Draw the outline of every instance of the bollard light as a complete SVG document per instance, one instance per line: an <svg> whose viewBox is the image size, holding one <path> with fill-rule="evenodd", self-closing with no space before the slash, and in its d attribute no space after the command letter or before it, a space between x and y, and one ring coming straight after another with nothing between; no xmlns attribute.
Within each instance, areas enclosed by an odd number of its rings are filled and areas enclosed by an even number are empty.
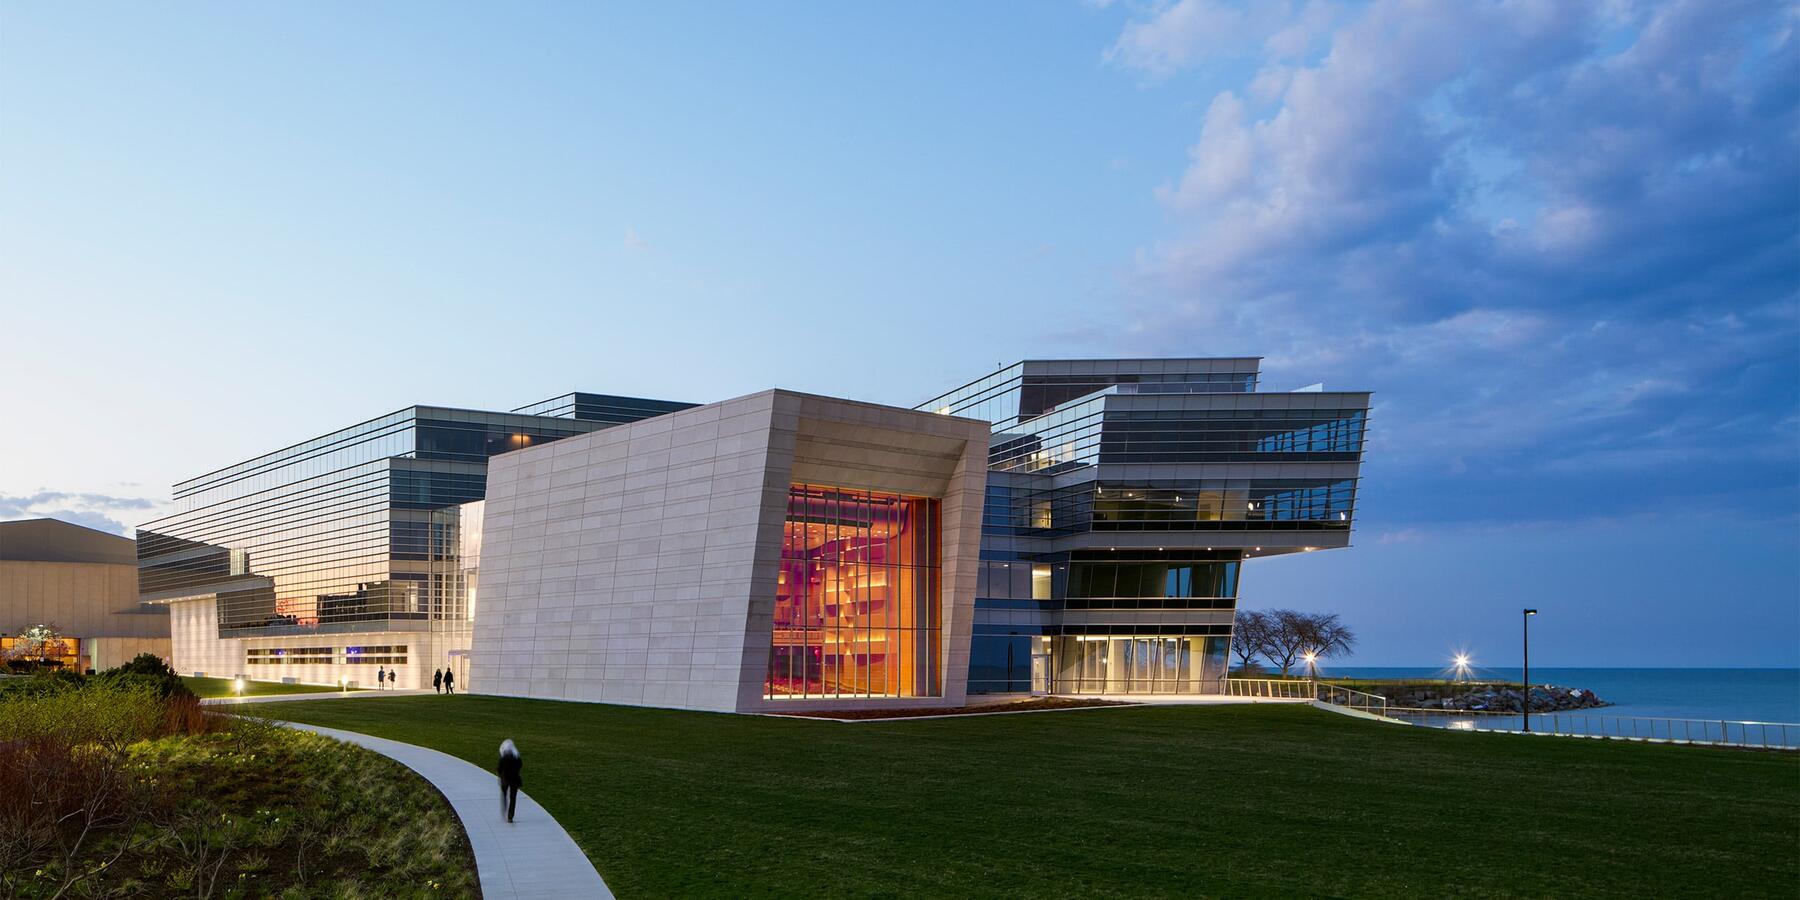
<svg viewBox="0 0 1800 900"><path fill-rule="evenodd" d="M245 686L245 680L243 676L237 676L234 681L234 688L236 693L240 695L244 692Z"/></svg>

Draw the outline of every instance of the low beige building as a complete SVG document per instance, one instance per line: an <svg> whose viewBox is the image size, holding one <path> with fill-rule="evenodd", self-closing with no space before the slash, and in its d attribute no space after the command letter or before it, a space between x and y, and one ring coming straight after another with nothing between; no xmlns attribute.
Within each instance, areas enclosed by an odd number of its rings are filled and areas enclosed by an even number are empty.
<svg viewBox="0 0 1800 900"><path fill-rule="evenodd" d="M37 626L49 626L61 637L60 647L49 647L49 654L68 668L84 672L114 667L145 651L167 658L170 654L170 623L166 608L140 603L135 542L130 539L51 518L0 522L0 654L10 656L25 641L19 635Z"/></svg>

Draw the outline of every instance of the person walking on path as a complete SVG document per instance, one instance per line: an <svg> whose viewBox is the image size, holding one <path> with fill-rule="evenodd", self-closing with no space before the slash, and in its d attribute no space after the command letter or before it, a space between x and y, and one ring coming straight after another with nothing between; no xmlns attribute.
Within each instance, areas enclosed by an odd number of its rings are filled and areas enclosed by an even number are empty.
<svg viewBox="0 0 1800 900"><path fill-rule="evenodd" d="M397 670L390 670L388 673L388 681L389 689L393 689L396 687L397 677Z"/></svg>
<svg viewBox="0 0 1800 900"><path fill-rule="evenodd" d="M443 674L443 669L434 670L434 676L433 680L434 690L437 694L442 694Z"/></svg>
<svg viewBox="0 0 1800 900"><path fill-rule="evenodd" d="M446 668L444 672L444 686L446 694L453 694L455 680L453 670Z"/></svg>
<svg viewBox="0 0 1800 900"><path fill-rule="evenodd" d="M517 794L522 785L522 760L511 738L503 740L500 746L500 754L497 769L501 789L502 811L506 820L510 825L513 821Z"/></svg>
<svg viewBox="0 0 1800 900"><path fill-rule="evenodd" d="M377 686L378 690L385 688L385 681L386 677L385 672L385 667L378 667L377 678Z"/></svg>

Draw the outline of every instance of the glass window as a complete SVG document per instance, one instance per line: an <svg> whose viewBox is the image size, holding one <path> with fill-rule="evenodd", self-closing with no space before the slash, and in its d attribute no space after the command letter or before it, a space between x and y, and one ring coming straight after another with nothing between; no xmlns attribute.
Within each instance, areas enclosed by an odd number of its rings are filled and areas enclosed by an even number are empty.
<svg viewBox="0 0 1800 900"><path fill-rule="evenodd" d="M939 500L800 484L791 486L783 540L765 695L770 698L841 698L942 696L938 662L941 624Z"/></svg>

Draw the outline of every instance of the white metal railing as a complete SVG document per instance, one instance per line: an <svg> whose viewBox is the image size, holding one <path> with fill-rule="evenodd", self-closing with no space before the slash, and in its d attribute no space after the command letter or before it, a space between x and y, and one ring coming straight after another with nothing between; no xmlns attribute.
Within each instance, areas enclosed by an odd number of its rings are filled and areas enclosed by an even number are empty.
<svg viewBox="0 0 1800 900"><path fill-rule="evenodd" d="M1385 716L1387 712L1388 700L1380 695L1308 679L1256 679L1228 678L1223 681L1219 693L1234 697L1312 701L1316 700L1342 707Z"/></svg>
<svg viewBox="0 0 1800 900"><path fill-rule="evenodd" d="M1696 719L1597 715L1583 712L1533 712L1529 719L1531 733L1711 744L1770 749L1800 749L1800 724L1719 719ZM1391 708L1387 715L1419 724L1453 730L1524 733L1525 717L1518 712Z"/></svg>
<svg viewBox="0 0 1800 900"><path fill-rule="evenodd" d="M1224 678L1220 693L1234 697L1269 699L1311 700L1317 697L1315 682L1303 680L1275 679L1251 679Z"/></svg>
<svg viewBox="0 0 1800 900"><path fill-rule="evenodd" d="M1384 696L1326 683L1319 683L1315 699L1319 701L1348 709L1352 709L1384 717L1388 715L1388 701Z"/></svg>

